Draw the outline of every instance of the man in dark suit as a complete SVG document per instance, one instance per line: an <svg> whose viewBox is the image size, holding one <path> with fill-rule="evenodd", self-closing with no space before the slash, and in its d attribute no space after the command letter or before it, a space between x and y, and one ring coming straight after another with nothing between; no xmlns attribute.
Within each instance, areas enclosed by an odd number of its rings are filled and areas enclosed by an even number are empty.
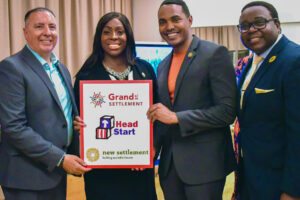
<svg viewBox="0 0 300 200"><path fill-rule="evenodd" d="M300 199L300 128L299 124L300 120L300 46L287 39L281 32L280 23L276 9L271 4L260 1L256 1L248 4L242 9L238 27L241 34L241 38L245 46L254 52L254 56L248 63L240 78L238 85L239 95L239 101L238 118L240 125L240 130L239 137L241 149L241 162L242 166L240 176L242 176L241 195L241 200L291 200Z"/></svg>
<svg viewBox="0 0 300 200"><path fill-rule="evenodd" d="M222 199L222 195L226 176L233 171L235 164L233 149L229 125L234 121L236 106L236 83L234 69L228 52L226 48L210 42L201 40L191 34L192 17L184 1L176 0L165 0L161 5L158 12L159 28L161 36L173 47L173 51L160 64L158 68L158 91L160 103L151 106L148 112L148 118L153 121L158 121L157 131L160 136L155 142L156 151L161 151L159 169L160 181L166 200L193 200L197 199L206 200L215 200Z"/></svg>
<svg viewBox="0 0 300 200"><path fill-rule="evenodd" d="M78 133L73 131L72 124L73 119L78 113L73 94L70 75L66 67L60 63L52 52L57 42L57 29L55 19L53 12L45 8L37 8L27 12L25 16L25 23L24 34L27 44L21 51L14 55L3 60L0 64L0 120L2 131L2 140L0 144L0 181L6 200L61 200L66 198L66 172L73 174L79 175L89 170L83 166L84 162L77 156L79 150Z"/></svg>

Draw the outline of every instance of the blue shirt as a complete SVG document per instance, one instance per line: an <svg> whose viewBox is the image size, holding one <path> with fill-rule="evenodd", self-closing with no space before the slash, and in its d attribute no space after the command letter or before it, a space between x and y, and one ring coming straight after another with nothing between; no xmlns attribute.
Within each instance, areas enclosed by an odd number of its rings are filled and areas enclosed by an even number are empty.
<svg viewBox="0 0 300 200"><path fill-rule="evenodd" d="M63 110L68 126L68 146L70 145L72 138L73 134L72 119L72 106L71 99L69 94L65 83L57 67L57 65L59 61L53 53L51 53L50 60L51 60L51 64L49 65L40 55L35 52L27 45L26 44L27 47L33 54L41 64L44 68L48 75L55 89L60 101L61 106Z"/></svg>

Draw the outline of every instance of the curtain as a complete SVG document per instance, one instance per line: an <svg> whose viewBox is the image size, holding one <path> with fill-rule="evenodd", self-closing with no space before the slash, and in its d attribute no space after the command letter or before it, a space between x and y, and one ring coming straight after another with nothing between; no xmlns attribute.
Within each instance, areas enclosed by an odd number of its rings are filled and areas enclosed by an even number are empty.
<svg viewBox="0 0 300 200"><path fill-rule="evenodd" d="M236 27L234 26L222 26L218 27L196 27L192 28L192 33L199 37L199 38L217 43L226 47L230 50L236 51L239 50L244 50L245 48L242 44L240 40L240 34Z"/></svg>
<svg viewBox="0 0 300 200"><path fill-rule="evenodd" d="M61 62L65 64L69 70L73 78L91 52L93 39L97 24L100 18L106 13L113 11L120 12L126 15L132 24L132 0L0 0L0 39L1 43L0 54L0 60L1 60L17 52L23 48L26 43L23 34L24 20L24 16L28 10L37 7L45 7L51 10L55 13L59 31L59 37L57 46L55 48L54 52Z"/></svg>

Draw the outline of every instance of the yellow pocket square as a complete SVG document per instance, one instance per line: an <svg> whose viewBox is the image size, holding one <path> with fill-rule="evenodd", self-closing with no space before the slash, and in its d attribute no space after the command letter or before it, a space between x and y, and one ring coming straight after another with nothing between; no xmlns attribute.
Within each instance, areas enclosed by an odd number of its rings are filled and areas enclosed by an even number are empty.
<svg viewBox="0 0 300 200"><path fill-rule="evenodd" d="M268 90L264 89L255 88L255 92L256 94L265 93L273 92L275 90L273 89L266 89Z"/></svg>

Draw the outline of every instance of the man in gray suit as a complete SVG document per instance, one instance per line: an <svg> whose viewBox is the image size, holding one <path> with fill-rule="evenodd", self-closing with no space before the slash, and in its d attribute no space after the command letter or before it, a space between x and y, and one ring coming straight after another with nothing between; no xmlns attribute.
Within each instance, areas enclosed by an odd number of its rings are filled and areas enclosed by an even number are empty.
<svg viewBox="0 0 300 200"><path fill-rule="evenodd" d="M66 172L77 175L81 175L90 169L84 167L85 163L77 156L79 150L78 133L73 130L72 123L73 119L78 113L74 99L72 88L70 75L66 67L60 63L52 52L57 42L57 28L53 12L45 8L36 8L27 12L25 16L25 23L24 34L27 44L20 52L5 59L0 64L0 121L2 132L2 140L0 144L0 181L6 200L58 200L66 199Z"/></svg>
<svg viewBox="0 0 300 200"><path fill-rule="evenodd" d="M159 169L160 181L166 200L217 200L222 199L222 195L226 176L235 169L235 162L229 125L234 121L236 113L236 82L234 70L229 54L226 48L210 42L201 40L191 34L192 17L184 1L176 0L164 0L158 11L159 29L161 35L173 48L173 52L162 61L158 68L158 90L160 103L152 105L148 111L148 118L153 122L158 121L157 130L159 137L155 139L155 147L157 152L161 151Z"/></svg>

